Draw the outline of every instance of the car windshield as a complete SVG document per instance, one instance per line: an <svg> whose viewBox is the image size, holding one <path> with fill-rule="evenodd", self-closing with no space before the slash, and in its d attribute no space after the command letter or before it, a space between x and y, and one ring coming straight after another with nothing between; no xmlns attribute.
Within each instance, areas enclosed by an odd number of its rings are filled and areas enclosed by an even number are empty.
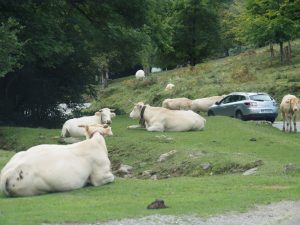
<svg viewBox="0 0 300 225"><path fill-rule="evenodd" d="M259 95L255 95L249 96L251 100L258 101L270 101L272 100L270 96L269 95L261 94L257 94Z"/></svg>

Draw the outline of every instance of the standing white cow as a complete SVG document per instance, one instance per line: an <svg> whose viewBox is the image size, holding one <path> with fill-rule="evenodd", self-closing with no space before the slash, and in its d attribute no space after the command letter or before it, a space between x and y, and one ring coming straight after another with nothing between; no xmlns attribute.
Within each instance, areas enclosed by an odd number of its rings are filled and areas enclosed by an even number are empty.
<svg viewBox="0 0 300 225"><path fill-rule="evenodd" d="M134 107L131 113L130 112L130 117L136 119L140 119L141 128L145 126L148 131L181 131L200 130L204 128L206 120L202 117L196 113L192 111L174 110L170 110L165 108L159 107L154 107L146 105L142 102L138 102ZM129 128L137 128L137 126L129 126Z"/></svg>
<svg viewBox="0 0 300 225"><path fill-rule="evenodd" d="M0 174L0 188L3 193L8 196L26 196L43 194L51 192L57 192L68 191L81 188L88 184L95 186L99 186L113 181L114 177L111 171L111 164L108 155L105 141L102 135L106 136L112 134L111 128L106 125L94 125L85 127L88 139L74 144L66 145L41 145L35 146L25 151L19 152L12 157L2 170Z"/></svg>
<svg viewBox="0 0 300 225"><path fill-rule="evenodd" d="M112 122L112 118L116 116L113 109L106 108L102 108L104 109L101 109L92 116L85 116L83 117L70 119L65 122L62 128L61 137L78 137L85 136L85 132L83 128L78 126L80 125L84 125L103 124L111 124Z"/></svg>
<svg viewBox="0 0 300 225"><path fill-rule="evenodd" d="M135 75L136 79L141 79L145 78L145 72L142 70L138 70Z"/></svg>
<svg viewBox="0 0 300 225"><path fill-rule="evenodd" d="M296 121L296 119L297 113L299 109L300 101L296 96L288 94L289 95L285 95L282 100L280 105L280 109L282 114L283 122L283 132L287 131L285 130L292 132L292 123L293 121L294 128L294 132L297 132ZM287 123L287 128L285 127L285 123Z"/></svg>
<svg viewBox="0 0 300 225"><path fill-rule="evenodd" d="M191 100L187 98L176 98L172 99L165 99L162 104L162 107L173 110L190 110L192 105L192 100Z"/></svg>
<svg viewBox="0 0 300 225"><path fill-rule="evenodd" d="M193 110L195 112L207 112L209 107L211 106L218 101L219 101L225 97L224 95L222 96L214 96L203 98L192 100L191 106L191 110Z"/></svg>

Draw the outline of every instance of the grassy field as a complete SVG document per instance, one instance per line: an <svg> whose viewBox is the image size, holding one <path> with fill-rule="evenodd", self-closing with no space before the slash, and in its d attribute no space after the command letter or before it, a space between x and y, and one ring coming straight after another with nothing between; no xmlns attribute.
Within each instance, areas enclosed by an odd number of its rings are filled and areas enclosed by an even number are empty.
<svg viewBox="0 0 300 225"><path fill-rule="evenodd" d="M244 211L252 207L256 204L263 204L283 200L300 200L300 150L299 133L283 133L279 130L266 124L258 124L254 122L247 122L225 117L209 117L204 131L192 132L175 132L153 133L142 130L129 130L125 127L138 122L125 116L119 116L113 120L113 136L106 139L110 158L115 168L121 163L133 166L133 178L124 179L119 177L114 183L100 187L89 187L66 193L56 193L40 196L20 198L10 198L0 195L0 224L11 225L30 225L54 222L74 221L91 222L132 217L138 217L151 214L194 214L202 216L207 216L232 211ZM0 151L0 169L13 154L13 150L23 150L33 145L44 143L56 143L60 133L58 129L39 129L8 127L0 127L1 140ZM169 208L157 211L146 210L147 205L157 198L164 199ZM171 150L177 150L176 154L168 160L163 162L156 162L160 155ZM144 170L151 170L160 179L152 180L141 175ZM259 167L257 173L250 176L243 176L242 172L255 166ZM294 168L285 173L284 166L291 162ZM202 163L209 163L211 167L205 171L202 167Z"/></svg>
<svg viewBox="0 0 300 225"><path fill-rule="evenodd" d="M235 56L210 61L197 65L193 68L184 68L153 74L142 81L137 81L133 76L112 81L106 89L98 88L98 97L92 99L93 103L89 111L92 112L106 106L116 108L118 116L113 121L114 136L106 138L110 158L114 172L120 164L133 165L132 179L118 177L114 183L100 187L89 187L66 193L56 193L40 196L20 198L8 198L0 193L0 225L35 225L45 223L72 221L92 222L131 217L138 217L151 214L194 214L202 216L208 216L231 211L244 211L258 204L265 204L282 200L300 200L300 150L299 133L283 133L270 125L253 122L247 122L225 117L208 117L204 131L192 132L175 132L153 133L142 130L128 130L127 126L138 122L128 118L128 113L132 107L132 102L143 101L152 105L160 105L165 98L180 97L197 98L228 93L234 91L264 91L270 93L279 103L283 95L288 93L300 95L300 40L292 42L293 56L290 62L283 65L279 64L278 49L276 53L277 57L271 66L268 57L268 48L262 48ZM32 146L44 143L57 143L60 133L58 129L7 127L0 127L0 170L15 152L25 150ZM156 211L146 210L147 205L157 198L164 199L169 208ZM175 149L177 153L165 162L157 162L160 155ZM243 172L254 167L258 167L256 175L242 176ZM168 82L175 83L175 89L169 92L163 91ZM153 180L143 175L143 171L149 171L159 179ZM283 169L289 164L290 170Z"/></svg>

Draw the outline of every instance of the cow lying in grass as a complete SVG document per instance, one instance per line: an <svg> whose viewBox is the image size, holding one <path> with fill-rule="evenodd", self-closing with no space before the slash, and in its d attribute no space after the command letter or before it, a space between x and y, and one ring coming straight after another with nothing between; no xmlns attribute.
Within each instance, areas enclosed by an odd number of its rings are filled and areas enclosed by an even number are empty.
<svg viewBox="0 0 300 225"><path fill-rule="evenodd" d="M95 186L99 186L113 181L114 177L111 171L111 164L109 159L105 141L103 136L112 135L111 128L106 125L93 125L84 127L88 139L74 144L66 145L51 145L47 144L35 146L25 151L20 152L14 155L1 171L0 176L0 188L3 193L8 196L24 196L37 195L52 192L57 192L68 191L81 188L88 184Z"/></svg>
<svg viewBox="0 0 300 225"><path fill-rule="evenodd" d="M190 109L194 111L195 112L207 112L209 107L211 106L218 101L219 101L225 97L225 95L221 96L214 96L203 98L192 100L191 107Z"/></svg>
<svg viewBox="0 0 300 225"><path fill-rule="evenodd" d="M129 128L145 127L149 131L181 131L200 130L204 128L206 120L202 117L196 113L190 110L186 111L180 110L170 110L165 108L159 107L154 107L146 105L142 102L138 102L134 107L131 113L130 112L130 117L136 119L140 119L141 126L137 126L133 125L128 127Z"/></svg>
<svg viewBox="0 0 300 225"><path fill-rule="evenodd" d="M173 110L190 110L191 108L192 102L193 101L187 98L175 98L173 99L165 99L162 104L162 107Z"/></svg>
<svg viewBox="0 0 300 225"><path fill-rule="evenodd" d="M104 124L111 124L112 122L112 118L116 116L112 109L107 108L103 108L97 112L92 116L85 116L83 117L70 119L65 122L62 129L61 136L62 137L80 137L85 136L85 132L83 128L79 127L79 125L83 125Z"/></svg>
<svg viewBox="0 0 300 225"><path fill-rule="evenodd" d="M280 105L280 109L282 114L283 122L283 132L288 131L292 132L292 123L293 121L294 128L294 132L297 132L296 121L296 119L297 113L299 109L300 101L296 96L292 95L285 95L282 100L281 104ZM285 127L285 125L287 122L287 127Z"/></svg>

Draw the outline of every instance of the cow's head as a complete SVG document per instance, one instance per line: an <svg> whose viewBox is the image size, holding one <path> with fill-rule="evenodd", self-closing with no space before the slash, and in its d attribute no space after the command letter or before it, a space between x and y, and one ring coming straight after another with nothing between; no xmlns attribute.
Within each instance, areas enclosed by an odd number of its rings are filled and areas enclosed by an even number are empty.
<svg viewBox="0 0 300 225"><path fill-rule="evenodd" d="M105 137L108 136L112 136L113 134L111 128L111 127L106 124L95 124L91 125L80 125L77 127L81 127L85 129L86 140L92 138L95 133L99 133L103 136Z"/></svg>
<svg viewBox="0 0 300 225"><path fill-rule="evenodd" d="M300 100L298 98L294 97L295 98L291 98L287 100L287 104L288 103L290 104L290 108L293 112L297 112L299 110Z"/></svg>
<svg viewBox="0 0 300 225"><path fill-rule="evenodd" d="M144 103L142 102L140 102L136 104L135 105L133 109L130 114L130 117L136 119L140 119L141 115L141 111L144 105Z"/></svg>
<svg viewBox="0 0 300 225"><path fill-rule="evenodd" d="M112 118L116 116L115 112L114 114L114 109L105 108L101 109L100 108L99 112L96 112L101 114L101 123L106 124L112 124Z"/></svg>

